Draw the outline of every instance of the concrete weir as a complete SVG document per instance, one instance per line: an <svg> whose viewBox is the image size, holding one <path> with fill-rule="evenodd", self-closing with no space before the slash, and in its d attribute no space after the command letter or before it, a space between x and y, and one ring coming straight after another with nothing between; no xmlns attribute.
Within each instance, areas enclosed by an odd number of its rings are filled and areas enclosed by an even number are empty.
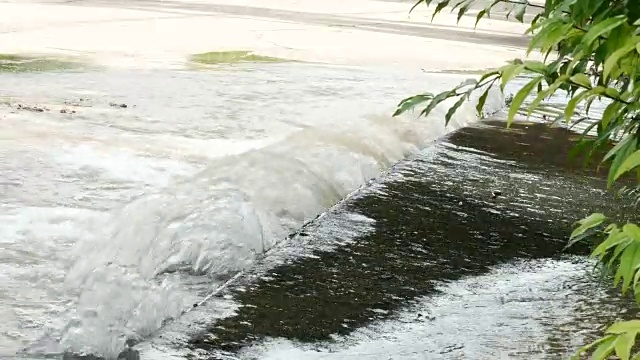
<svg viewBox="0 0 640 360"><path fill-rule="evenodd" d="M437 108L428 119L390 118L395 104L409 94L447 90L467 76L524 55L525 25L503 19L501 9L474 29L476 8L459 21L446 10L431 22L432 8L420 7L409 16L411 2L364 0L56 0L46 1L0 0L0 230L0 276L8 291L0 292L0 358L129 359L389 359L499 358L505 353L527 358L560 357L594 336L600 327L631 308L629 302L595 280L585 259L587 243L563 252L572 222L596 209L610 214L633 213L604 190L603 173L568 163L564 157L576 136L570 131L522 122L507 132L500 120L478 123L473 103L466 103L447 128L441 121L447 109ZM487 102L502 107L500 93Z"/></svg>
<svg viewBox="0 0 640 360"><path fill-rule="evenodd" d="M528 358L567 356L581 344L597 335L600 328L626 311L636 312L632 303L596 280L583 256L589 251L588 243L564 250L573 221L595 210L614 215L631 211L604 191L604 176L594 167L583 168L581 161L570 162L565 155L576 138L571 131L534 123L518 124L508 131L500 121L490 121L460 130L415 157L398 163L388 174L311 223L269 253L266 258L216 296L237 302L235 313L211 322L207 330L193 335L187 346L191 357L213 359L352 358L382 359L405 351L407 344L391 344L370 356L360 350L349 353L348 348L362 341L362 333L373 326L366 337L373 344L419 323L432 345L417 349L414 355L397 358L446 359L454 353L466 358L483 359L500 354L519 354ZM478 306L478 318L502 324L519 315L511 330L524 338L492 346L500 338L499 326L487 328L495 333L461 335L456 332L442 334L447 341L430 338L446 328L436 317L446 318L452 314L438 314L437 299L453 295L466 283L476 283L476 290L454 297L463 308ZM527 319L526 310L533 302L548 317ZM516 286L499 271L533 279ZM287 340L290 351L267 355ZM513 301L520 304L510 314L499 311ZM478 301L475 295L484 288L492 296ZM473 319L466 319L470 330L477 326ZM363 231L363 219L368 219L370 228ZM402 320L407 312L414 315L411 321ZM551 276L539 284L535 278ZM207 306L216 307L216 298ZM350 227L355 231L345 237Z"/></svg>

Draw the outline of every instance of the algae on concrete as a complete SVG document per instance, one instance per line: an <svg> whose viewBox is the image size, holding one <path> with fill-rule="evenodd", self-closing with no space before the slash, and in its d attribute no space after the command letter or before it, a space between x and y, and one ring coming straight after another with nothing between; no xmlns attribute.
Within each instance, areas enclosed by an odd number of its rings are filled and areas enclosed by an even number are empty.
<svg viewBox="0 0 640 360"><path fill-rule="evenodd" d="M0 54L0 73L5 72L39 72L48 71L67 70L77 68L79 67L79 63L68 60L65 60L61 58L32 56L9 54Z"/></svg>
<svg viewBox="0 0 640 360"><path fill-rule="evenodd" d="M190 59L192 62L206 65L227 64L246 62L268 62L266 63L284 62L288 60L255 54L249 51L221 51L219 52L209 52L192 55Z"/></svg>

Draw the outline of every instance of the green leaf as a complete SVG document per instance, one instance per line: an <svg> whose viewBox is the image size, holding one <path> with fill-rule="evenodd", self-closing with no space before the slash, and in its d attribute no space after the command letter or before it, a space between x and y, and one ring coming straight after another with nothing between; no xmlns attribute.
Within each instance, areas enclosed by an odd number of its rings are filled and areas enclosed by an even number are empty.
<svg viewBox="0 0 640 360"><path fill-rule="evenodd" d="M461 19L469 9L472 3L471 1L466 1L464 5L459 9L457 17L457 24L459 23Z"/></svg>
<svg viewBox="0 0 640 360"><path fill-rule="evenodd" d="M563 39L565 39L573 24L566 23L561 19L551 19L553 20L540 23L540 30L531 40L526 53L529 54L535 49L539 49L543 53L549 51Z"/></svg>
<svg viewBox="0 0 640 360"><path fill-rule="evenodd" d="M632 223L628 223L623 226L623 232L627 235L634 240L639 241L640 241L640 227Z"/></svg>
<svg viewBox="0 0 640 360"><path fill-rule="evenodd" d="M640 284L640 271L637 271L634 277L633 285L634 289L634 293L635 292L637 296L640 292L638 288Z"/></svg>
<svg viewBox="0 0 640 360"><path fill-rule="evenodd" d="M605 20L592 26L584 36L582 40L582 44L587 47L590 47L593 42L599 37L607 33L621 25L626 22L626 15L617 15L619 16L612 17Z"/></svg>
<svg viewBox="0 0 640 360"><path fill-rule="evenodd" d="M631 242L622 253L620 260L619 266L614 280L616 285L621 278L623 281L622 290L622 294L625 294L629 287L634 276L637 263L640 258L640 242Z"/></svg>
<svg viewBox="0 0 640 360"><path fill-rule="evenodd" d="M593 213L587 217L577 222L580 226L571 233L570 238L573 238L582 234L586 231L594 227L599 225L606 220L606 216L601 213Z"/></svg>
<svg viewBox="0 0 640 360"><path fill-rule="evenodd" d="M608 160L614 155L622 151L628 146L630 145L628 144L636 138L630 135L628 136L627 136L615 145L603 158L602 162L606 162Z"/></svg>
<svg viewBox="0 0 640 360"><path fill-rule="evenodd" d="M436 7L432 16L431 21L433 21L433 20L438 13L440 12L449 4L450 0L443 0L439 3L438 3Z"/></svg>
<svg viewBox="0 0 640 360"><path fill-rule="evenodd" d="M456 91L463 88L464 87L472 85L477 85L478 83L478 81L472 78L465 80L455 87L453 90Z"/></svg>
<svg viewBox="0 0 640 360"><path fill-rule="evenodd" d="M591 94L591 91L587 90L583 90L580 94L575 95L570 99L565 108L565 118L568 123L571 119L575 111L575 109L580 102L585 98Z"/></svg>
<svg viewBox="0 0 640 360"><path fill-rule="evenodd" d="M395 117L413 108L419 104L428 101L433 98L433 95L429 93L413 96L405 99L400 102L397 109L392 116Z"/></svg>
<svg viewBox="0 0 640 360"><path fill-rule="evenodd" d="M581 355L590 349L597 345L599 345L606 342L610 340L615 340L616 336L614 335L608 335L596 340L591 343L584 346L577 350L575 355L572 356L572 359L574 359L578 360L582 358Z"/></svg>
<svg viewBox="0 0 640 360"><path fill-rule="evenodd" d="M543 92L539 92L537 96L528 108L527 117L530 117L531 115L537 108L544 98L546 98L554 94L560 86L562 86L568 80L568 76L562 75L550 86Z"/></svg>
<svg viewBox="0 0 640 360"><path fill-rule="evenodd" d="M635 50L637 44L639 44L639 37L632 37L627 40L624 46L618 49L612 53L607 57L603 67L603 71L602 75L605 80L608 79L610 74L614 68L618 63L622 57Z"/></svg>
<svg viewBox="0 0 640 360"><path fill-rule="evenodd" d="M524 64L515 63L504 66L500 70L501 83L500 88L502 92L504 89L510 80L519 75L525 68Z"/></svg>
<svg viewBox="0 0 640 360"><path fill-rule="evenodd" d="M544 76L538 76L525 85L518 91L514 97L509 109L507 122L507 126L510 126L523 103L526 98L531 92L544 78Z"/></svg>
<svg viewBox="0 0 640 360"><path fill-rule="evenodd" d="M610 187L616 179L615 176L622 164L625 159L632 153L636 150L637 146L637 138L633 137L630 140L622 141L612 148L605 156L606 159L608 155L609 156L613 156L615 153L615 157L611 164L608 175L607 182L608 187ZM619 144L624 143L621 145Z"/></svg>
<svg viewBox="0 0 640 360"><path fill-rule="evenodd" d="M429 6L432 0L418 0L411 8L409 11L409 13L412 13L414 9L418 6L423 3L425 3L426 6Z"/></svg>
<svg viewBox="0 0 640 360"><path fill-rule="evenodd" d="M463 95L447 112L445 116L445 126L449 123L451 119L460 106L464 103L465 100L467 100L467 95Z"/></svg>
<svg viewBox="0 0 640 360"><path fill-rule="evenodd" d="M452 91L446 91L436 95L421 112L419 116L428 116L435 107L443 101L450 97L454 96L456 94Z"/></svg>
<svg viewBox="0 0 640 360"><path fill-rule="evenodd" d="M631 355L631 349L635 343L635 339L638 332L629 332L618 336L615 342L614 347L616 355L622 360L629 360Z"/></svg>
<svg viewBox="0 0 640 360"><path fill-rule="evenodd" d="M589 89L593 86L592 85L590 78L585 74L583 73L579 73L572 76L570 77L571 81L585 88Z"/></svg>
<svg viewBox="0 0 640 360"><path fill-rule="evenodd" d="M499 75L500 72L498 70L494 70L483 74L478 81L478 84L481 85L482 81L483 81L487 79L492 76L497 75Z"/></svg>
<svg viewBox="0 0 640 360"><path fill-rule="evenodd" d="M602 126L605 128L611 123L611 120L613 120L617 117L618 113L621 108L623 104L617 101L614 101L606 107L601 119Z"/></svg>
<svg viewBox="0 0 640 360"><path fill-rule="evenodd" d="M490 90L490 87L487 87L487 88L480 97L476 106L477 115L480 117L483 113L483 109Z"/></svg>
<svg viewBox="0 0 640 360"><path fill-rule="evenodd" d="M592 360L605 360L614 350L616 337L610 337L600 343L592 355Z"/></svg>
<svg viewBox="0 0 640 360"><path fill-rule="evenodd" d="M474 25L474 29L478 27L477 26L480 20L484 17L487 12L485 9L483 9L479 11L476 17L476 20Z"/></svg>
<svg viewBox="0 0 640 360"><path fill-rule="evenodd" d="M514 9L515 13L515 17L519 22L524 23L524 17L526 9L526 4L522 3L524 4L520 4L516 5Z"/></svg>
<svg viewBox="0 0 640 360"><path fill-rule="evenodd" d="M616 171L611 182L615 181L622 175L632 169L640 165L640 150L633 153L626 158L622 164Z"/></svg>
<svg viewBox="0 0 640 360"><path fill-rule="evenodd" d="M618 232L615 236L611 237L612 241L609 243L613 245L606 250L610 250L613 247L615 247L613 253L610 257L608 264L607 262L607 267L612 268L614 263L619 257L622 253L633 241L627 237L624 233ZM601 252L600 256L601 261L606 254L606 252Z"/></svg>
<svg viewBox="0 0 640 360"><path fill-rule="evenodd" d="M606 331L607 334L622 334L632 332L640 332L640 320L629 320L631 321L618 322L611 325Z"/></svg>
<svg viewBox="0 0 640 360"><path fill-rule="evenodd" d="M547 66L545 63L538 61L532 60L528 60L530 61L525 61L524 64L526 69L536 73L543 74L547 74Z"/></svg>
<svg viewBox="0 0 640 360"><path fill-rule="evenodd" d="M629 240L626 234L623 233L616 228L614 228L609 234L607 238L596 247L591 253L591 257L601 257L605 255L607 251L613 247L617 247L621 244L623 244ZM626 246L625 244L620 251L624 249ZM614 257L616 256L614 253Z"/></svg>

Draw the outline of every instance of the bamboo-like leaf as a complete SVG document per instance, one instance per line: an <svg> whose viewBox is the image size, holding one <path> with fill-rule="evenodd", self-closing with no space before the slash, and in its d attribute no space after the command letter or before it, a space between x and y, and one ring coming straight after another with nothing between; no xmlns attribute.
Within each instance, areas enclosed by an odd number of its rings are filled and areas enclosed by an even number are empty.
<svg viewBox="0 0 640 360"><path fill-rule="evenodd" d="M477 86L478 85L478 81L472 78L468 78L470 79L467 79L462 82L453 89L455 91L471 85Z"/></svg>
<svg viewBox="0 0 640 360"><path fill-rule="evenodd" d="M482 82L492 76L498 75L501 73L497 70L495 70L493 71L487 72L482 75L478 81L478 86L483 85Z"/></svg>
<svg viewBox="0 0 640 360"><path fill-rule="evenodd" d="M618 102L619 101L614 101L606 107L601 119L602 126L606 128L612 121L616 119L622 107L622 103Z"/></svg>
<svg viewBox="0 0 640 360"><path fill-rule="evenodd" d="M562 75L552 84L545 91L539 92L537 96L528 108L527 117L530 117L532 113L536 110L541 102L546 98L554 94L560 86L562 86L568 80L568 76Z"/></svg>
<svg viewBox="0 0 640 360"><path fill-rule="evenodd" d="M519 22L524 23L524 17L526 9L526 3L522 3L515 6L514 10L515 12L515 16L514 16Z"/></svg>
<svg viewBox="0 0 640 360"><path fill-rule="evenodd" d="M465 95L464 95L460 97L460 98L447 112L445 116L445 127L450 122L453 116L460 106L467 100L467 96Z"/></svg>
<svg viewBox="0 0 640 360"><path fill-rule="evenodd" d="M622 253L633 241L627 237L624 233L620 232L615 236L615 243L617 243L613 252L607 264L607 268L612 268L614 263L615 263ZM599 255L601 261L606 254L604 252Z"/></svg>
<svg viewBox="0 0 640 360"><path fill-rule="evenodd" d="M419 0L410 8L409 13L412 13L414 9L418 6L423 3L427 6L429 6L432 0Z"/></svg>
<svg viewBox="0 0 640 360"><path fill-rule="evenodd" d="M640 261L640 242L634 241L628 245L622 253L620 259L618 270L616 273L614 281L616 285L621 279L623 280L622 289L622 294L626 293L634 277L637 263Z"/></svg>
<svg viewBox="0 0 640 360"><path fill-rule="evenodd" d="M435 107L448 98L455 95L456 94L452 91L446 91L438 94L429 102L425 108L421 111L420 116L428 116Z"/></svg>
<svg viewBox="0 0 640 360"><path fill-rule="evenodd" d="M561 19L550 19L550 21L545 22L540 25L540 30L531 40L526 53L529 54L535 49L540 49L544 53L548 51L552 47L565 37L567 33L571 28L571 24L567 24Z"/></svg>
<svg viewBox="0 0 640 360"><path fill-rule="evenodd" d="M396 110L392 116L395 117L407 111L424 102L428 101L433 98L433 95L429 93L413 96L402 100L399 104Z"/></svg>
<svg viewBox="0 0 640 360"><path fill-rule="evenodd" d="M578 104L591 94L591 91L587 90L583 90L580 94L575 95L570 99L565 108L565 118L568 123L571 119L573 115Z"/></svg>
<svg viewBox="0 0 640 360"><path fill-rule="evenodd" d="M632 239L640 242L640 227L632 223L628 223L623 226L623 232Z"/></svg>
<svg viewBox="0 0 640 360"><path fill-rule="evenodd" d="M631 356L631 349L635 343L635 340L637 335L637 331L630 331L632 332L627 332L618 336L616 340L614 345L615 353L619 358L621 360L629 360Z"/></svg>
<svg viewBox="0 0 640 360"><path fill-rule="evenodd" d="M609 78L609 76L614 68L618 63L622 57L635 50L638 43L639 45L639 37L635 36L627 40L624 46L615 51L608 56L604 64L602 76L605 80Z"/></svg>
<svg viewBox="0 0 640 360"><path fill-rule="evenodd" d="M617 335L608 335L596 340L591 343L584 346L578 349L571 359L574 360L578 360L582 359L581 355L589 350L594 347L610 340L611 339L615 339Z"/></svg>
<svg viewBox="0 0 640 360"><path fill-rule="evenodd" d="M474 25L474 29L478 27L477 26L480 20L484 17L487 12L485 9L483 9L479 11L476 17L476 20Z"/></svg>
<svg viewBox="0 0 640 360"><path fill-rule="evenodd" d="M611 31L626 22L626 15L619 15L614 17L609 18L592 26L585 35L582 40L582 44L585 46L590 47L593 42L599 37Z"/></svg>
<svg viewBox="0 0 640 360"><path fill-rule="evenodd" d="M531 92L544 78L544 76L538 76L532 80L520 89L515 95L510 107L508 114L507 122L507 126L510 126L523 103L525 99Z"/></svg>
<svg viewBox="0 0 640 360"><path fill-rule="evenodd" d="M587 89L591 89L592 85L590 78L585 74L583 73L579 73L572 76L570 77L571 81Z"/></svg>
<svg viewBox="0 0 640 360"><path fill-rule="evenodd" d="M438 3L431 18L431 21L434 21L433 20L437 14L441 12L449 3L451 1L447 0L443 0L439 3Z"/></svg>
<svg viewBox="0 0 640 360"><path fill-rule="evenodd" d="M487 87L487 88L480 97L477 104L476 105L476 111L478 116L482 116L483 112L483 109L490 90L490 87Z"/></svg>
<svg viewBox="0 0 640 360"><path fill-rule="evenodd" d="M573 238L584 233L586 231L592 228L601 224L606 220L606 216L601 213L594 213L579 221L578 222L579 226L571 233L570 238Z"/></svg>
<svg viewBox="0 0 640 360"><path fill-rule="evenodd" d="M640 285L640 271L637 271L639 269L636 269L636 273L634 277L633 285L634 289L634 291L636 294L640 293L639 289Z"/></svg>
<svg viewBox="0 0 640 360"><path fill-rule="evenodd" d="M633 137L633 138L627 141L617 149L616 148L620 143L610 150L610 153L616 149L615 157L611 163L607 179L607 183L609 188L614 183L617 178L615 176L625 160L631 154L636 150L637 146L637 138ZM605 156L609 155L609 152ZM614 154L610 155L613 156Z"/></svg>
<svg viewBox="0 0 640 360"><path fill-rule="evenodd" d="M612 179L609 185L618 179L622 175L632 169L640 165L640 150L633 153L627 157L621 165L616 169L615 174Z"/></svg>
<svg viewBox="0 0 640 360"><path fill-rule="evenodd" d="M640 332L640 320L629 320L631 321L618 322L611 325L606 331L607 334L620 334L632 332Z"/></svg>
<svg viewBox="0 0 640 360"><path fill-rule="evenodd" d="M458 25L462 17L466 14L470 7L472 3L472 1L466 1L463 6L461 6L458 12L457 19L457 23Z"/></svg>
<svg viewBox="0 0 640 360"><path fill-rule="evenodd" d="M615 247L619 247L619 245L624 244L629 240L628 236L616 228L610 232L606 239L599 244L591 253L591 257L603 257L609 249ZM621 248L623 249L627 246L625 245Z"/></svg>
<svg viewBox="0 0 640 360"><path fill-rule="evenodd" d="M529 60L524 62L525 66L526 69L533 72L540 74L546 74L548 73L548 69L546 64L542 62L533 60Z"/></svg>
<svg viewBox="0 0 640 360"><path fill-rule="evenodd" d="M500 75L501 79L501 83L500 88L502 92L504 89L510 80L517 76L526 68L524 64L513 63L515 64L510 64L505 66L501 68Z"/></svg>
<svg viewBox="0 0 640 360"><path fill-rule="evenodd" d="M608 338L600 343L595 350L592 355L592 360L604 360L614 351L616 336L611 336L613 337Z"/></svg>

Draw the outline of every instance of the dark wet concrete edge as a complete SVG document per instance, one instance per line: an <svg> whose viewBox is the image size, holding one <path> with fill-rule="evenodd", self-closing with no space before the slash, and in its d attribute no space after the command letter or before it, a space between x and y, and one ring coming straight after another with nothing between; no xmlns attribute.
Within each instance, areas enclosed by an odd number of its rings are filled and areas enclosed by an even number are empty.
<svg viewBox="0 0 640 360"><path fill-rule="evenodd" d="M585 255L590 245L582 244L563 252L573 221L595 210L621 214L627 211L608 193L596 190L605 188L604 174L606 169L584 168L581 162L568 160L566 155L576 137L569 131L539 124L517 125L506 131L502 122L488 122L484 125L462 129L421 155L398 164L389 176L370 186L294 235L290 241L300 246L333 240L313 237L324 222L330 222L344 212L356 212L376 220L375 230L331 251L315 250L312 257L297 258L269 270L266 279L260 265L228 291L241 305L236 315L220 320L189 343L191 350L209 352L214 360L216 353L231 353L267 337L280 337L303 342L330 340L332 334L345 335L376 320L392 318L395 310L405 306L419 297L436 293L435 287L441 283L487 272L491 266L519 258L560 257L563 253ZM532 182L508 174L529 174L539 177ZM492 192L499 190L501 195L493 199ZM540 195L551 195L550 199L540 200Z"/></svg>

